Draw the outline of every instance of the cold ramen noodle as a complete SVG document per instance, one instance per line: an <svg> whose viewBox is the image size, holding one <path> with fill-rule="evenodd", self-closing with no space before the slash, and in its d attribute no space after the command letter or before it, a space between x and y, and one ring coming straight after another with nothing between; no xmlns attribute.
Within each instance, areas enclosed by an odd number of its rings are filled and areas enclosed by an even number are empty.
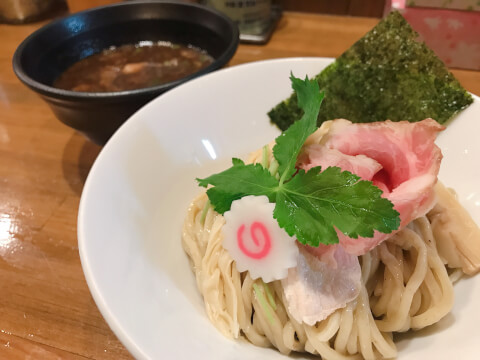
<svg viewBox="0 0 480 360"><path fill-rule="evenodd" d="M437 180L442 154L434 142L437 134L443 127L430 118L417 123L387 121L374 123L355 124L343 119L325 122L319 130L315 125L322 98L314 82L291 78L304 113L303 117L269 145L251 154L246 164L235 158L230 169L197 181L208 190L195 198L189 207L182 234L182 244L189 257L210 320L226 337L246 339L257 346L277 348L281 353L306 352L328 359L371 359L394 358L397 354L392 333L420 329L438 322L451 310L454 298L452 283L464 274L476 274L480 269L480 229L456 199L455 194Z"/></svg>

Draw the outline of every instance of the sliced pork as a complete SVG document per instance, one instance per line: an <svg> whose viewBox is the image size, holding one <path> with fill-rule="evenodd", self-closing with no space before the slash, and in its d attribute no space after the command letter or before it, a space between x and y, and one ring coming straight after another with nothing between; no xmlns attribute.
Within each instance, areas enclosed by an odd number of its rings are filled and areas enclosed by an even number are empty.
<svg viewBox="0 0 480 360"><path fill-rule="evenodd" d="M315 144L308 146L308 152L304 153L309 155L304 159L305 163L300 163L299 166L307 171L315 166L321 166L323 170L328 167L335 166L339 167L342 169L356 174L365 180L371 180L375 174L379 172L383 167L375 160L363 155L357 155L355 156L344 154L338 150L328 148L319 144ZM310 159L315 159L314 163Z"/></svg>
<svg viewBox="0 0 480 360"><path fill-rule="evenodd" d="M327 124L329 131L320 138L319 143L305 146L298 165L302 168L307 169L316 166L336 166L355 173L365 180L370 180L383 191L383 196L388 199L394 204L394 208L400 213L401 224L399 230L416 218L424 215L433 207L435 199L433 187L436 182L442 156L440 150L434 143L438 132L445 128L432 119L428 119L415 123L405 121L399 122L388 121L372 123L354 124L347 120L339 119ZM391 235L376 232L372 238L364 238L352 239L337 231L341 245L350 254L361 255L366 253Z"/></svg>
<svg viewBox="0 0 480 360"><path fill-rule="evenodd" d="M288 306L288 311L296 321L311 325L326 318L336 310L343 307L358 296L361 286L361 268L357 257L345 252L341 246L332 247L336 266L326 263L310 253L305 247L299 244L299 250L297 267L289 269L287 278L281 280Z"/></svg>
<svg viewBox="0 0 480 360"><path fill-rule="evenodd" d="M364 180L371 181L383 191L383 196L391 201L400 215L401 222L399 230L416 218L424 215L433 207L435 200L434 188L442 156L440 150L434 143L437 133L444 128L432 119L427 119L417 123L384 121L377 123L353 124L349 121L341 119L326 123L308 139L296 166L307 170L320 165L323 169L332 165L354 173ZM375 231L372 238L350 238L337 230L340 244L311 247L299 244L298 267L289 270L287 278L282 280L289 313L298 321L311 325L324 319L336 310L343 307L357 297L361 284L361 270L357 256L364 254L392 235Z"/></svg>

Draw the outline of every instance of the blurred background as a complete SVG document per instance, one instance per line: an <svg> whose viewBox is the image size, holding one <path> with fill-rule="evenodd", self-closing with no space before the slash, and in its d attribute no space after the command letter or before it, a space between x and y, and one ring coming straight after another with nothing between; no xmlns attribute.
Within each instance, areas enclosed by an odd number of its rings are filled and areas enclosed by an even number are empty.
<svg viewBox="0 0 480 360"><path fill-rule="evenodd" d="M100 6L117 2L119 0L98 0L85 2L81 0L2 0L0 3L0 21L8 23L19 23L35 21L50 16L60 14L67 11L74 12L80 11L92 6L92 4ZM268 3L275 6L279 6L286 11L294 11L326 14L345 15L369 17L381 17L384 11L386 4L386 0L281 0L250 0L248 4L259 3ZM234 7L239 4L246 3L245 1L219 0L183 0L187 2L209 3L215 5L225 3Z"/></svg>

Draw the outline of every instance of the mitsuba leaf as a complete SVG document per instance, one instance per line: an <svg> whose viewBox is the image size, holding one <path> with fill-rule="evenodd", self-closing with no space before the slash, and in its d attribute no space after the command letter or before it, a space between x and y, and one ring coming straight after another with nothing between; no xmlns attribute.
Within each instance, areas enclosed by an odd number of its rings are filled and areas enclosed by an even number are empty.
<svg viewBox="0 0 480 360"><path fill-rule="evenodd" d="M299 203L298 198L293 197L287 192L278 192L276 199L276 204L274 212L274 217L282 228L291 236L295 236L302 243L314 247L318 247L320 243L327 244L331 244L338 243L338 238L334 229L331 224L326 223L325 218L317 216L314 212L299 207Z"/></svg>
<svg viewBox="0 0 480 360"><path fill-rule="evenodd" d="M298 102L304 113L302 118L276 139L276 144L273 149L273 154L279 165L280 181L260 164L245 164L241 159L233 159L231 168L203 179L197 179L199 185L204 187L213 186L206 191L210 201L216 211L221 214L229 210L233 201L249 195L261 196L265 195L275 204L274 217L290 236L296 236L301 243L313 246L338 243L337 230L352 238L373 236L375 230L386 233L396 230L400 223L399 214L394 210L391 202L381 197L382 191L368 181L363 181L356 175L336 167L330 167L321 172L320 166L307 171L295 169L297 158L307 137L316 130L316 121L323 98L316 81L298 79L291 75L292 86L298 95Z"/></svg>
<svg viewBox="0 0 480 360"><path fill-rule="evenodd" d="M259 164L251 164L245 165L243 161L239 159L232 159L233 166L232 167L220 173L212 175L204 179L196 179L200 186L207 187L209 184L215 186L207 190L207 194L215 210L221 214L229 210L233 201L248 195L266 195L272 203L275 199L275 188L278 187L278 180L270 174L270 172Z"/></svg>
<svg viewBox="0 0 480 360"><path fill-rule="evenodd" d="M382 191L368 181L363 181L356 175L336 167L330 167L321 173L319 167L310 169L307 173L302 169L288 182L283 185L277 194L274 215L280 225L291 235L295 234L300 242L312 246L318 246L319 243L330 244L338 243L338 238L333 226L351 238L364 237L372 237L375 229L386 234L398 228L400 222L398 212L393 209L393 204L388 200L381 197Z"/></svg>
<svg viewBox="0 0 480 360"><path fill-rule="evenodd" d="M296 92L298 96L298 105L303 109L304 113L302 118L279 136L276 139L276 144L273 148L273 154L279 165L280 184L288 180L296 171L295 166L299 153L305 141L317 128L316 124L321 104L325 94L320 93L318 83L314 80L309 80L307 76L304 80L296 78L292 74L290 78L292 82L292 87Z"/></svg>

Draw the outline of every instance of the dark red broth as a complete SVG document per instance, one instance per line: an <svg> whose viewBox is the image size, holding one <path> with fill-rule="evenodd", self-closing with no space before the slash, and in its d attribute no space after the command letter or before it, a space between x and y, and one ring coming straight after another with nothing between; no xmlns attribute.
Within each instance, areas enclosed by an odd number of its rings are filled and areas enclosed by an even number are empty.
<svg viewBox="0 0 480 360"><path fill-rule="evenodd" d="M213 58L204 51L193 47L162 42L156 43L145 42L135 45L124 45L106 50L83 59L74 64L59 76L53 84L57 88L82 92L112 92L150 87L174 81L194 73L208 66L213 62Z"/></svg>

